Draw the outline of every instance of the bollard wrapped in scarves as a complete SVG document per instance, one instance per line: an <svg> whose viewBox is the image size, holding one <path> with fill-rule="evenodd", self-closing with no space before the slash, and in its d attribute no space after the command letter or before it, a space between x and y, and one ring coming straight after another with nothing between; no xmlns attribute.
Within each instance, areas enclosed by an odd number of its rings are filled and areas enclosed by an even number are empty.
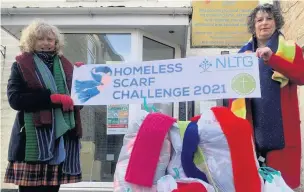
<svg viewBox="0 0 304 192"><path fill-rule="evenodd" d="M150 109L146 106L146 110L141 111L136 121L132 122L132 126L124 137L124 142L120 154L114 176L114 192L121 192L225 192L262 192L266 186L263 175L258 171L261 169L257 160L253 140L253 130L251 124L246 120L237 116L229 109L225 107L213 107L204 111L198 116L193 117L190 121L179 121L167 115L163 114L156 109Z"/></svg>

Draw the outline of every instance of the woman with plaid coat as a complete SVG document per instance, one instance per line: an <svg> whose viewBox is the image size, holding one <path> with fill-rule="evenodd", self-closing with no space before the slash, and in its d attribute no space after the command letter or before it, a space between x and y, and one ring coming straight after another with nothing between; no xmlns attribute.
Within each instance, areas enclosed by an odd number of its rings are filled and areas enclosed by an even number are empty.
<svg viewBox="0 0 304 192"><path fill-rule="evenodd" d="M73 70L73 66L62 54L63 40L59 31L56 27L42 21L35 21L23 30L20 41L20 48L22 53L16 57L16 62L12 65L10 77L8 81L7 91L8 101L10 105L17 113L15 121L12 130L8 154L8 165L5 176L4 182L19 185L19 192L58 192L61 184L80 182L82 177L80 163L80 139L82 134L79 109L74 106L70 94Z"/></svg>

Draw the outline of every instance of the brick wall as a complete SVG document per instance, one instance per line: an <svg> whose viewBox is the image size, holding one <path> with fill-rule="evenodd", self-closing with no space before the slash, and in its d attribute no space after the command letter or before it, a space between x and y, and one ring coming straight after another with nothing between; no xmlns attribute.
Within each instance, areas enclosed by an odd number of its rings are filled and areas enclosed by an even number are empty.
<svg viewBox="0 0 304 192"><path fill-rule="evenodd" d="M6 93L6 89L8 78L10 74L10 69L12 64L15 60L15 56L18 54L19 50L18 45L18 41L3 30L1 28L1 45L6 47L6 55L4 59L1 54L1 109L0 107L1 113L1 141L0 139L1 145L1 160L0 164L1 170L0 169L1 179L1 189L6 188L15 188L14 185L3 184L3 180L6 167L7 163L7 157L8 147L11 130L14 120L16 112L10 108L7 99Z"/></svg>
<svg viewBox="0 0 304 192"><path fill-rule="evenodd" d="M284 14L285 21L285 25L283 29L284 33L285 34L287 38L297 41L298 45L304 46L304 27L303 23L304 19L304 1L282 1L281 4L282 11Z"/></svg>

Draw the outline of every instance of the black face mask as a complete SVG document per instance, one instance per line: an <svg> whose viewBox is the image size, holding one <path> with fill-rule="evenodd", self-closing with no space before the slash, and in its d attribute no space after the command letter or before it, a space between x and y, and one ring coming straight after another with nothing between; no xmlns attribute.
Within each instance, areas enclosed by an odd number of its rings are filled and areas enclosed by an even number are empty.
<svg viewBox="0 0 304 192"><path fill-rule="evenodd" d="M35 51L35 54L50 68L52 68L52 66L54 62L54 57L56 56L56 52L54 51Z"/></svg>

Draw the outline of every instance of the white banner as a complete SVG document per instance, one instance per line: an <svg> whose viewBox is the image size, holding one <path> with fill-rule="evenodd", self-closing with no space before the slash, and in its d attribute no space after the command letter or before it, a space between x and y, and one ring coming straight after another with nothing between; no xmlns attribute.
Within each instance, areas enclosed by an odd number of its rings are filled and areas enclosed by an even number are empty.
<svg viewBox="0 0 304 192"><path fill-rule="evenodd" d="M260 87L258 59L254 53L250 54L243 54L236 54L201 57L197 57L178 59L152 61L136 63L115 64L111 65L97 64L90 64L79 67L75 67L73 76L72 97L76 105L100 105L123 104L142 104L145 96L148 103L162 103L171 102L194 101L217 99L238 98L256 98L261 96Z"/></svg>

